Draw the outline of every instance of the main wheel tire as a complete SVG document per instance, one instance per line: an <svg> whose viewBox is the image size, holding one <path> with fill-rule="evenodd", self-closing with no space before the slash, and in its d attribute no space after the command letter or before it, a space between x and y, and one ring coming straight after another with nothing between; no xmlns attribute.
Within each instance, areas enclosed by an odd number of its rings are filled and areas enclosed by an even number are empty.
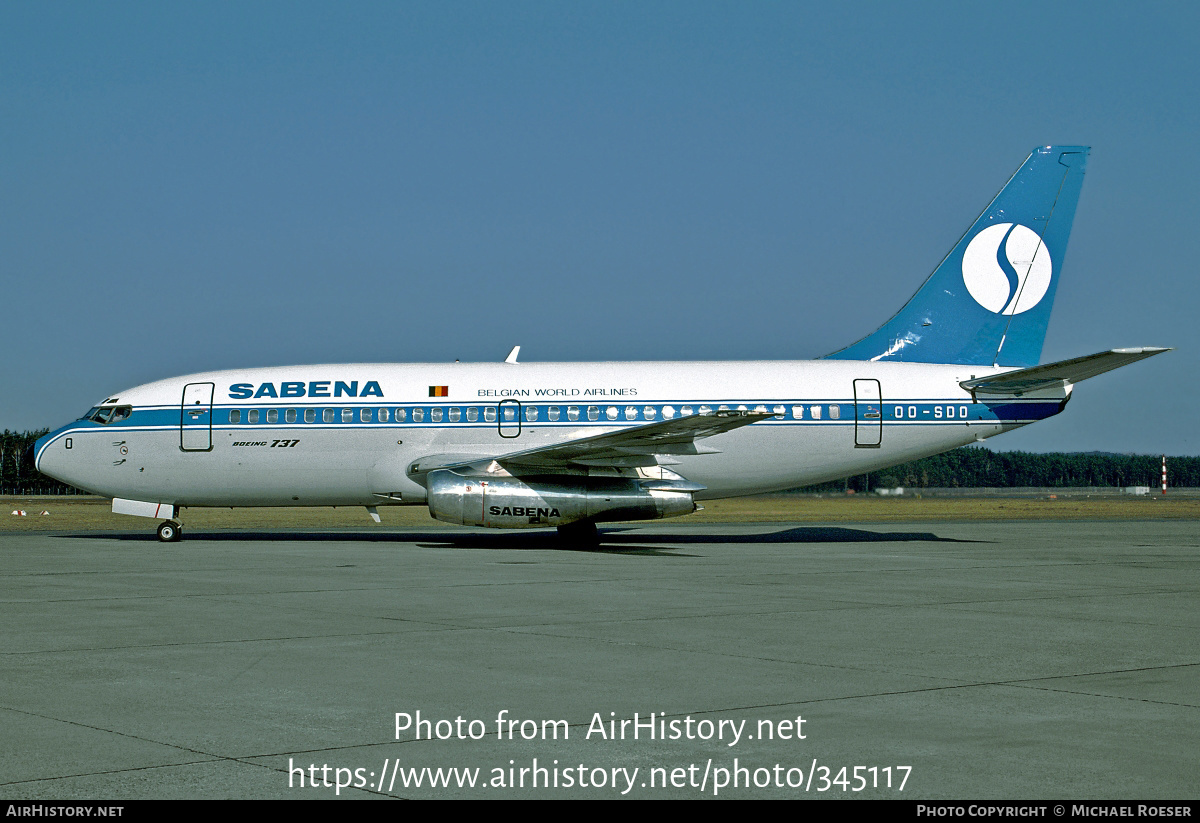
<svg viewBox="0 0 1200 823"><path fill-rule="evenodd" d="M172 521L165 521L158 526L157 531L158 539L162 542L178 542L181 538L182 534L180 525Z"/></svg>
<svg viewBox="0 0 1200 823"><path fill-rule="evenodd" d="M599 545L599 536L596 523L592 521L580 521L558 527L558 533L561 540L572 545L591 547Z"/></svg>

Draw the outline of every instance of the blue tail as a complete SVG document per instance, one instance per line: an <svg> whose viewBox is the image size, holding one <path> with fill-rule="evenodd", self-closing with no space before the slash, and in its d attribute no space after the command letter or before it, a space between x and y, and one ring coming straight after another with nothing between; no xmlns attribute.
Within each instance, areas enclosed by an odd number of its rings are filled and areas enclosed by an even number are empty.
<svg viewBox="0 0 1200 823"><path fill-rule="evenodd" d="M848 347L826 356L835 359L1030 367L1038 364L1084 174L1089 147L1047 146L1034 151L908 303L877 331Z"/></svg>

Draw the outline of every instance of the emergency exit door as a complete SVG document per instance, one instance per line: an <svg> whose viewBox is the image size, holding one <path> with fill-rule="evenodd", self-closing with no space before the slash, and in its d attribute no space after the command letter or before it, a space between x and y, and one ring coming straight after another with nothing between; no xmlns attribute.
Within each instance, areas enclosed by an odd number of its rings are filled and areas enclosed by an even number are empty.
<svg viewBox="0 0 1200 823"><path fill-rule="evenodd" d="M874 379L857 379L853 380L855 400L855 447L876 448L881 446L882 428L882 408L881 389L879 381Z"/></svg>
<svg viewBox="0 0 1200 823"><path fill-rule="evenodd" d="M521 433L522 424L521 420L522 408L520 402L514 399L505 399L498 404L497 411L498 427L500 436L506 438L517 438Z"/></svg>

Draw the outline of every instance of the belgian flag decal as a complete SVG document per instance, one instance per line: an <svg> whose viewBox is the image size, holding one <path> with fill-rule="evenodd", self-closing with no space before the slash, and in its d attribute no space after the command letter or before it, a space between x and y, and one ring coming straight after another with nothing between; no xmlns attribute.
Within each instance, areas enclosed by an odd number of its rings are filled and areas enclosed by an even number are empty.
<svg viewBox="0 0 1200 823"><path fill-rule="evenodd" d="M448 397L448 386L429 386L429 397Z"/></svg>

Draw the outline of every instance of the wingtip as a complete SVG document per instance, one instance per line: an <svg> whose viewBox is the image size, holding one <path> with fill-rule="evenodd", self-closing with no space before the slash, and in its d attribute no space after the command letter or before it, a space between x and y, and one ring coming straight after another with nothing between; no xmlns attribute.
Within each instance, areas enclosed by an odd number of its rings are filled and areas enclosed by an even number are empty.
<svg viewBox="0 0 1200 823"><path fill-rule="evenodd" d="M1148 346L1144 347L1117 348L1110 350L1114 353L1123 354L1139 354L1152 355L1174 350L1174 347L1161 347Z"/></svg>

